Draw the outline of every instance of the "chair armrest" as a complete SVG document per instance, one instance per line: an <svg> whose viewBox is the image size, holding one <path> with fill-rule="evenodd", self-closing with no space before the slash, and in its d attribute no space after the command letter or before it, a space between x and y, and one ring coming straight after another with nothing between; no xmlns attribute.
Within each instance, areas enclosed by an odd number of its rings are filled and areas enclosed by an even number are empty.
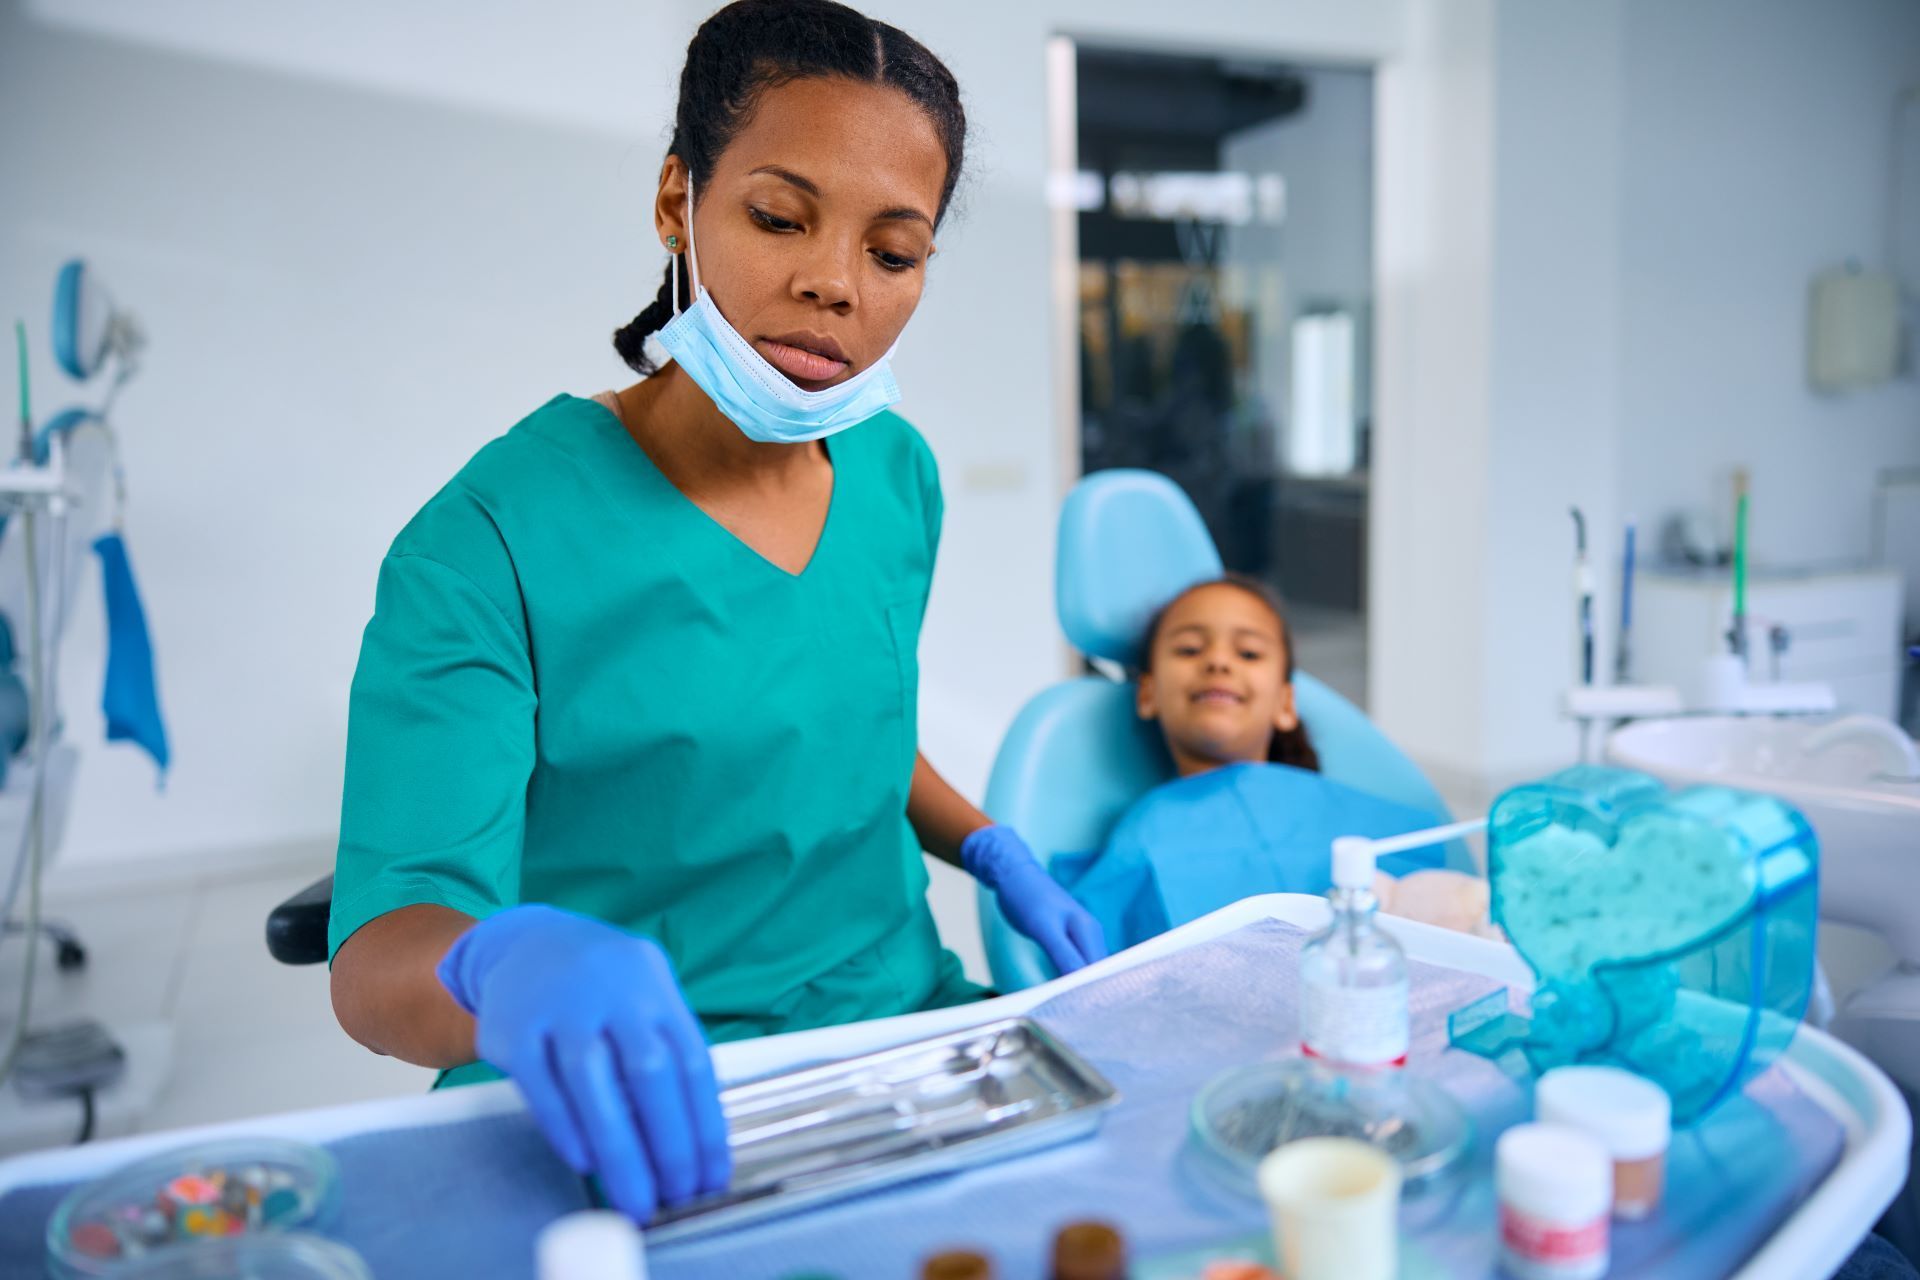
<svg viewBox="0 0 1920 1280"><path fill-rule="evenodd" d="M316 964L326 961L333 877L328 875L276 906L266 920L266 938L268 950L277 961L292 965Z"/></svg>

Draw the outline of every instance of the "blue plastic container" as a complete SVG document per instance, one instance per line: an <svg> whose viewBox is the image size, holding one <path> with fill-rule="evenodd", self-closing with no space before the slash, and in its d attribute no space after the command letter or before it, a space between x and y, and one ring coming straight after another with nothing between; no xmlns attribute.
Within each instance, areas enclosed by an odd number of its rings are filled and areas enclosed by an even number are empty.
<svg viewBox="0 0 1920 1280"><path fill-rule="evenodd" d="M1818 869L1817 841L1802 815L1776 798L1719 787L1697 787L1673 793L1651 776L1620 769L1582 765L1506 792L1494 805L1488 826L1492 916L1534 970L1537 979L1528 1016L1512 1012L1504 990L1455 1012L1449 1022L1452 1042L1526 1076L1577 1062L1620 1066L1660 1083L1672 1097L1675 1124L1691 1124L1730 1096L1783 1051L1800 1023L1813 986Z"/></svg>

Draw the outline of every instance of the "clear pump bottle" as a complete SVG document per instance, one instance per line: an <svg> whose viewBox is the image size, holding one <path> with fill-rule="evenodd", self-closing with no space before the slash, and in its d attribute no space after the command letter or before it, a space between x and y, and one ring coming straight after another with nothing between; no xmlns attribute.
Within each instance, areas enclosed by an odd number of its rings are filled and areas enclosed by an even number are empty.
<svg viewBox="0 0 1920 1280"><path fill-rule="evenodd" d="M1333 842L1332 923L1303 946L1299 963L1303 1052L1341 1069L1367 1070L1396 1068L1405 1065L1409 1042L1408 973L1405 955L1400 945L1377 925L1378 901L1372 889L1376 861L1371 841L1360 837L1340 837Z"/></svg>

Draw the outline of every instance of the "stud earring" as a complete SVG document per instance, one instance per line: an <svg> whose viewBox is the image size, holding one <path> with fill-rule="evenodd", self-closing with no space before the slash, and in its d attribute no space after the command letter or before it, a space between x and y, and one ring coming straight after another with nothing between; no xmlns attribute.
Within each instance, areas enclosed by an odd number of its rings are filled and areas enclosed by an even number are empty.
<svg viewBox="0 0 1920 1280"><path fill-rule="evenodd" d="M678 245L678 239L677 235L669 235L667 239L667 246L670 251L677 251Z"/></svg>

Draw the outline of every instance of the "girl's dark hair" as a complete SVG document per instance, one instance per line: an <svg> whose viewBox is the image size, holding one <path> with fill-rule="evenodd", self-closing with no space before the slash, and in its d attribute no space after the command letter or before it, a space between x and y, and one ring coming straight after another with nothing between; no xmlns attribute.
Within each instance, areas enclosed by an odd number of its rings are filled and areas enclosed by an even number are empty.
<svg viewBox="0 0 1920 1280"><path fill-rule="evenodd" d="M947 169L935 220L944 216L964 163L966 121L956 79L934 54L902 30L829 0L734 0L702 23L690 43L680 81L674 128L667 151L682 158L697 188L711 177L719 156L746 125L764 91L804 78L837 77L899 89L927 112L946 153ZM664 326L674 314L670 263L655 300L612 337L616 351L633 370L645 377L656 370L645 348L646 338ZM691 284L685 283L682 305L691 305Z"/></svg>
<svg viewBox="0 0 1920 1280"><path fill-rule="evenodd" d="M1289 623L1280 601L1271 589L1256 579L1239 574L1228 574L1222 577L1193 585L1162 607L1152 618L1147 628L1141 662L1143 671L1151 671L1152 658L1162 624L1175 603L1203 587L1221 585L1232 586L1253 596L1270 610L1278 624L1284 657L1283 678L1291 684L1295 673L1294 643ZM1293 729L1273 731L1268 750L1268 761L1317 772L1320 768L1319 758L1303 722L1297 720Z"/></svg>

